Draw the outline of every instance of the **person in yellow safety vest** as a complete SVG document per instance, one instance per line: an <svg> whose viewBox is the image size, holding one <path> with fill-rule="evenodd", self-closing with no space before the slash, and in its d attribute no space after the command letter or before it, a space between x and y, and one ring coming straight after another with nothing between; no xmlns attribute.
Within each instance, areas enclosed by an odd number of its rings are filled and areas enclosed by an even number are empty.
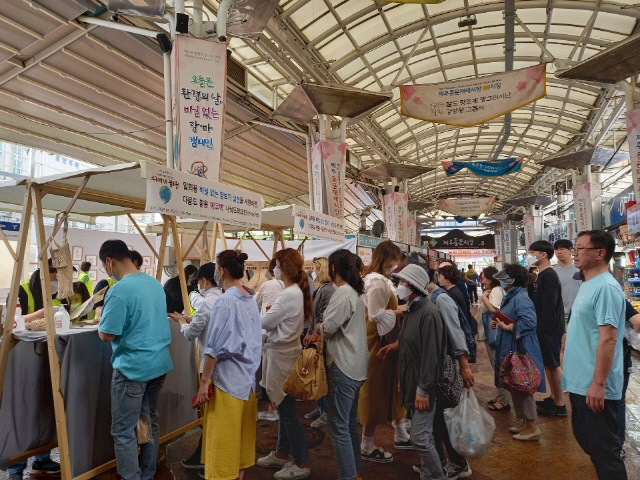
<svg viewBox="0 0 640 480"><path fill-rule="evenodd" d="M96 285L93 291L94 296L98 292L105 287L110 287L114 285L117 281L114 277L108 277L107 278L99 281ZM143 262L143 259L141 254L135 250L130 250L131 261L139 271L140 270ZM94 306L95 310L95 319L99 320L103 305L104 300L99 302L96 302ZM105 272L101 266L100 271ZM108 288L105 292L105 297L108 290Z"/></svg>
<svg viewBox="0 0 640 480"><path fill-rule="evenodd" d="M92 266L91 262L86 261L81 264L80 268L81 272L78 276L78 281L83 283L86 285L87 289L90 294L94 291L92 281L89 275L89 271L91 270Z"/></svg>

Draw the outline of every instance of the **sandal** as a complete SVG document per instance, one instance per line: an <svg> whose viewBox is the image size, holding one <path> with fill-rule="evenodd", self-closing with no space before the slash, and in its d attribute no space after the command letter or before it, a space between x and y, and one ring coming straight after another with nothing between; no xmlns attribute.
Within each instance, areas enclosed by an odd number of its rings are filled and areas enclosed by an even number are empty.
<svg viewBox="0 0 640 480"><path fill-rule="evenodd" d="M492 399L487 402L488 405L495 405L493 404L498 403L498 399L496 398L497 399Z"/></svg>
<svg viewBox="0 0 640 480"><path fill-rule="evenodd" d="M389 452L385 452L383 448L375 448L374 450L368 453L361 451L361 459L378 463L391 463L393 460L393 456Z"/></svg>
<svg viewBox="0 0 640 480"><path fill-rule="evenodd" d="M488 407L489 410L498 412L505 411L509 411L510 409L510 405L508 404L502 404L498 402L493 403L495 404L490 404ZM500 407L495 406L500 404Z"/></svg>

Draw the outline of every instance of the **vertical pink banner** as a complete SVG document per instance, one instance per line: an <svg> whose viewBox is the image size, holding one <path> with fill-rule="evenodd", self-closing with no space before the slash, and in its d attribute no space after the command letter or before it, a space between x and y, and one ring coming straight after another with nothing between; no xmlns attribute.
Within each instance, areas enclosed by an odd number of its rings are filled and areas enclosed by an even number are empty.
<svg viewBox="0 0 640 480"><path fill-rule="evenodd" d="M383 197L384 219L386 226L387 232L387 236L389 240L395 240L397 232L395 216L394 201L394 194L388 194Z"/></svg>
<svg viewBox="0 0 640 480"><path fill-rule="evenodd" d="M523 216L523 222L525 242L525 250L535 241L535 226L534 224L535 220L535 216Z"/></svg>
<svg viewBox="0 0 640 480"><path fill-rule="evenodd" d="M344 189L346 165L346 153L347 147L346 143L339 143L328 141L321 141L322 159L324 170L324 177L326 188L328 208L327 214L340 219L344 217Z"/></svg>
<svg viewBox="0 0 640 480"><path fill-rule="evenodd" d="M600 195L600 186L594 184L588 183L573 186L573 194L576 223L576 231L579 232L593 229L593 212L592 199L597 199Z"/></svg>
<svg viewBox="0 0 640 480"><path fill-rule="evenodd" d="M385 222L387 227L388 239L400 243L407 243L407 236L408 198L408 194L404 193L393 193L384 196L384 206Z"/></svg>
<svg viewBox="0 0 640 480"><path fill-rule="evenodd" d="M640 108L626 113L626 122L628 139L628 143L631 168L633 189L636 199L640 199Z"/></svg>
<svg viewBox="0 0 640 480"><path fill-rule="evenodd" d="M309 187L311 191L310 196L312 195L314 202L314 211L322 213L323 211L323 200L324 202L323 193L322 168L322 146L320 141L313 146L311 151L312 161L312 183Z"/></svg>
<svg viewBox="0 0 640 480"><path fill-rule="evenodd" d="M418 246L421 242L418 241L417 236L417 220L413 219L409 219L407 223L408 227L407 228L407 244L414 245Z"/></svg>

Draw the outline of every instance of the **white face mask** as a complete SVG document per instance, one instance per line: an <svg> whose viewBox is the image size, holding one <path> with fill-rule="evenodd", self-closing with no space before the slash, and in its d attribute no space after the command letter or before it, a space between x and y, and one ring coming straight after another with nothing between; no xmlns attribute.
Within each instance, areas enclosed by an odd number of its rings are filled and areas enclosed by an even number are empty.
<svg viewBox="0 0 640 480"><path fill-rule="evenodd" d="M413 292L410 288L404 285L399 285L396 289L396 296L401 300L406 300L410 297Z"/></svg>
<svg viewBox="0 0 640 480"><path fill-rule="evenodd" d="M532 255L528 255L526 258L526 263L529 268L534 267L535 267L537 263L539 260L538 258Z"/></svg>
<svg viewBox="0 0 640 480"><path fill-rule="evenodd" d="M273 270L275 279L280 280L281 276L281 269L277 267L276 266Z"/></svg>
<svg viewBox="0 0 640 480"><path fill-rule="evenodd" d="M58 291L58 282L56 281L52 281L51 280L50 285L52 292L52 294L56 294Z"/></svg>

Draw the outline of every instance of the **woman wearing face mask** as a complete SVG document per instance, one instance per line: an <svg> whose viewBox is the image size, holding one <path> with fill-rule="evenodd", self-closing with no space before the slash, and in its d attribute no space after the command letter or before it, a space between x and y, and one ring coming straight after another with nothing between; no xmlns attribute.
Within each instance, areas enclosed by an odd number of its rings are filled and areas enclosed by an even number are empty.
<svg viewBox="0 0 640 480"><path fill-rule="evenodd" d="M303 428L298 415L296 400L283 392L282 387L302 349L300 341L305 321L312 318L312 303L307 274L303 269L304 261L301 255L294 249L288 248L276 252L274 274L276 278L280 277L284 283L285 289L270 309L261 318L262 326L267 332L267 338L263 348L262 385L266 388L269 399L276 405L279 416L277 449L268 455L257 460L257 466L280 469L273 478L295 480L310 477L309 454Z"/></svg>
<svg viewBox="0 0 640 480"><path fill-rule="evenodd" d="M501 313L514 320L515 324L508 325L497 319L492 320L490 327L497 330L495 363L497 367L495 377L496 387L502 387L498 375L499 365L511 350L512 346L513 335L516 335L517 346L531 356L541 375L541 381L537 391L542 392L546 391L542 356L536 333L537 321L534 305L527 295L526 290L528 275L527 269L517 264L507 264L502 271L494 275L506 292L501 308ZM514 439L524 441L534 441L540 438L541 432L537 425L537 418L536 405L532 395L527 395L515 390L511 390L512 399L518 423L509 429Z"/></svg>
<svg viewBox="0 0 640 480"><path fill-rule="evenodd" d="M204 358L207 336L207 327L210 320L210 315L214 305L222 294L222 290L218 287L214 279L216 267L214 263L205 263L198 269L196 274L198 291L190 293L190 302L195 311L195 316L188 316L176 312L168 313L169 318L179 323L181 331L187 340L196 341L200 355L200 374L204 367ZM200 469L204 467L201 462L202 436L194 454L181 462L183 467L189 469Z"/></svg>
<svg viewBox="0 0 640 480"><path fill-rule="evenodd" d="M89 291L86 284L79 281L77 281L72 283L73 289L73 295L67 299L69 303L70 314L72 313L86 301L90 298ZM85 320L91 320L95 317L95 313L92 309L92 306L90 306L85 309L86 313L79 318Z"/></svg>
<svg viewBox="0 0 640 480"><path fill-rule="evenodd" d="M363 426L361 449L362 459L379 463L388 463L393 461L393 456L374 444L374 438L377 425L392 421L395 430L394 441L395 447L401 449L412 449L410 438L405 426L406 411L401 404L397 387L398 381L398 355L392 355L385 359L377 358L378 351L389 342L385 341L384 336L392 331L399 323L398 318L404 311L406 307L399 308L393 285L388 277L390 273L402 258L401 250L389 240L381 243L374 249L371 262L365 269L364 283L365 289L364 299L367 310L367 339L369 354L368 372L367 379L361 388L358 409L358 417Z"/></svg>
<svg viewBox="0 0 640 480"><path fill-rule="evenodd" d="M505 293L500 284L493 276L498 273L497 268L490 266L483 269L483 281L485 288L482 296L480 299L480 310L482 317L483 326L485 331L485 344L491 365L495 371L496 365L495 359L496 353L496 330L490 328L491 321L495 313L500 309ZM510 410L511 397L509 392L503 388L498 388L496 397L489 401L489 409L493 411L506 411Z"/></svg>
<svg viewBox="0 0 640 480"><path fill-rule="evenodd" d="M268 280L261 284L256 295L256 300L260 309L261 315L264 315L272 306L283 291L285 287L283 282L280 277L281 275L281 270L277 271L278 275L277 278L275 273L276 259L274 258L270 260L267 276Z"/></svg>
<svg viewBox="0 0 640 480"><path fill-rule="evenodd" d="M318 324L322 323L324 313L335 290L328 273L328 259L325 257L317 257L313 259L313 265L317 290L312 295L313 300L312 311L312 322L308 333L304 340L304 346L309 345L313 333L316 329ZM317 408L303 416L307 419L314 419L310 426L314 428L319 428L327 424L327 418L326 397L322 397L318 402Z"/></svg>

